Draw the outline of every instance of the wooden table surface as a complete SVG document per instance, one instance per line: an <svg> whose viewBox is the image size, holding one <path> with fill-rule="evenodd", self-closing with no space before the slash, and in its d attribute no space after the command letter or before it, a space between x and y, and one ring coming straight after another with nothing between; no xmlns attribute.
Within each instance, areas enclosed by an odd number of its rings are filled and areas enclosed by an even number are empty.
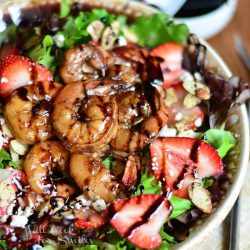
<svg viewBox="0 0 250 250"><path fill-rule="evenodd" d="M233 74L241 77L243 81L250 83L250 73L245 66L235 49L233 42L233 34L239 34L250 55L250 0L238 0L238 5L235 13L233 18L226 28L219 33L215 36L209 39L208 41L215 49L218 52L229 67ZM238 250L250 250L250 239L249 234L250 226L249 222L250 216L249 212L250 206L250 184L248 180L250 177L250 172L248 172L246 179L241 192L241 203L239 211L240 230L238 235L239 239L239 243ZM230 219L231 214L229 214L224 222L213 233L210 238L204 241L200 249L205 250L203 249L229 250L230 224ZM211 237L215 240L216 246L211 246Z"/></svg>
<svg viewBox="0 0 250 250"><path fill-rule="evenodd" d="M233 40L233 34L237 33L240 35L250 54L250 0L238 0L238 4L237 9L233 18L227 27L218 34L208 40L208 41L222 57L233 73L233 74L241 77L243 81L247 81L250 85L250 72L248 72L245 66L239 57L234 47Z"/></svg>

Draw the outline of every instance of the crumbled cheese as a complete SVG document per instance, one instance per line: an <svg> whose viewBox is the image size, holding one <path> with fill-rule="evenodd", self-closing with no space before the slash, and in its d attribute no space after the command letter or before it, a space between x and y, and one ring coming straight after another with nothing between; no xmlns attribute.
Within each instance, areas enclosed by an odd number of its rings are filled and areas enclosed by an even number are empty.
<svg viewBox="0 0 250 250"><path fill-rule="evenodd" d="M179 112L175 115L175 121L181 121L183 118L183 114Z"/></svg>
<svg viewBox="0 0 250 250"><path fill-rule="evenodd" d="M105 201L102 199L98 199L100 200L96 200L96 201L92 203L93 208L98 212L100 212L106 209L107 207Z"/></svg>
<svg viewBox="0 0 250 250"><path fill-rule="evenodd" d="M121 46L126 46L128 43L125 37L123 36L119 36L118 39L118 45Z"/></svg>
<svg viewBox="0 0 250 250"><path fill-rule="evenodd" d="M90 200L86 200L84 195L81 195L77 197L76 200L81 202L81 205L84 206L88 207L91 206L92 202Z"/></svg>
<svg viewBox="0 0 250 250"><path fill-rule="evenodd" d="M53 38L53 39L55 43L58 48L62 48L64 46L65 38L63 34L56 34Z"/></svg>
<svg viewBox="0 0 250 250"><path fill-rule="evenodd" d="M194 123L194 124L196 127L200 127L202 125L202 121L203 121L201 117L200 117L196 119Z"/></svg>
<svg viewBox="0 0 250 250"><path fill-rule="evenodd" d="M16 240L17 242L17 237L14 235L11 236L11 241L15 242Z"/></svg>
<svg viewBox="0 0 250 250"><path fill-rule="evenodd" d="M202 134L203 133L195 132L192 130L186 130L184 131L183 131L177 134L179 135L176 136L181 137L195 138L200 139L200 138Z"/></svg>
<svg viewBox="0 0 250 250"><path fill-rule="evenodd" d="M8 215L12 215L14 207L15 207L15 204L11 203L13 204L11 204L7 207L6 214Z"/></svg>
<svg viewBox="0 0 250 250"><path fill-rule="evenodd" d="M160 132L159 137L175 137L177 133L177 130L174 128L170 128L167 126L165 126Z"/></svg>
<svg viewBox="0 0 250 250"><path fill-rule="evenodd" d="M0 119L0 124L1 126L5 124L5 120L2 116Z"/></svg>
<svg viewBox="0 0 250 250"><path fill-rule="evenodd" d="M31 214L32 216L33 210L32 208L28 206L28 207L25 208L23 215L27 217L29 217Z"/></svg>
<svg viewBox="0 0 250 250"><path fill-rule="evenodd" d="M6 223L9 216L7 215L2 215L0 218L0 222L5 223Z"/></svg>
<svg viewBox="0 0 250 250"><path fill-rule="evenodd" d="M73 211L64 211L66 212L61 212L61 215L65 218L69 220L71 220L75 219L75 217L73 213L71 212Z"/></svg>
<svg viewBox="0 0 250 250"><path fill-rule="evenodd" d="M24 228L25 226L28 222L28 218L24 216L16 215L12 215L11 217L12 219L10 225L10 226L15 227L19 227Z"/></svg>

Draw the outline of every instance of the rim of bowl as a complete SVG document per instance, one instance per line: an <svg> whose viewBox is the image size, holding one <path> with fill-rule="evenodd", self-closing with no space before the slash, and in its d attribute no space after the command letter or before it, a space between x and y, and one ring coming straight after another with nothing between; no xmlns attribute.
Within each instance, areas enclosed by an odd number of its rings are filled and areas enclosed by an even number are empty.
<svg viewBox="0 0 250 250"><path fill-rule="evenodd" d="M237 109L240 119L241 137L241 144L242 148L240 156L242 156L238 166L236 175L234 177L233 182L230 186L230 190L227 191L225 198L211 215L205 219L199 227L199 231L191 232L189 236L182 242L171 248L176 250L179 249L184 250L193 249L194 245L200 242L213 230L221 224L232 208L239 194L245 178L249 159L249 128L247 111L245 105L243 105ZM126 15L131 15L131 9L135 16L138 15L137 11L143 14L149 15L160 11L153 7L134 1L124 0L126 1L118 0L94 0L90 2L89 0L82 0L76 1L74 0L70 2L79 2L87 5L91 7L102 7L107 9L116 10L117 5L113 8L109 8L110 5L116 3L123 7L122 11ZM5 10L9 5L20 4L21 8L25 10L25 7L40 6L44 4L56 4L60 2L60 0L20 0L15 1L13 0L0 3L0 9ZM199 41L207 47L209 55L215 63L216 68L220 68L221 73L228 78L233 75L223 60L215 50L205 41L199 38Z"/></svg>

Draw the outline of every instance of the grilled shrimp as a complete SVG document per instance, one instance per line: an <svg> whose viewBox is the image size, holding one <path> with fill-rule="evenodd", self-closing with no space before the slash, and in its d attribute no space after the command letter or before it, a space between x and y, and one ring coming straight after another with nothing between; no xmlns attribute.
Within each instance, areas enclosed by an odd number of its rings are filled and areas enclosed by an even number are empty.
<svg viewBox="0 0 250 250"><path fill-rule="evenodd" d="M85 83L73 83L65 86L56 97L54 103L54 109L52 115L52 121L54 129L57 135L63 142L68 149L73 153L95 152L103 150L116 133L117 129L117 105L114 96L86 96Z"/></svg>
<svg viewBox="0 0 250 250"><path fill-rule="evenodd" d="M16 138L25 144L33 144L37 142L44 141L52 136L50 120L51 101L58 92L61 89L62 85L58 83L48 82L39 82L36 84L28 85L20 88L14 91L6 105L4 109L4 116L9 128L14 136Z"/></svg>
<svg viewBox="0 0 250 250"><path fill-rule="evenodd" d="M167 112L166 108L164 104L161 100L157 89L153 88L154 95L151 104L147 101L143 93L126 93L119 96L117 101L118 105L118 128L119 126L116 136L111 140L110 145L113 153L117 156L122 158L139 151L155 137L157 136L163 127L167 124L168 118Z"/></svg>
<svg viewBox="0 0 250 250"><path fill-rule="evenodd" d="M74 82L78 82L90 79L94 79L105 76L108 68L115 64L115 60L112 54L99 46L94 46L90 44L84 44L73 48L69 50L65 54L65 60L60 70L60 75L66 84Z"/></svg>
<svg viewBox="0 0 250 250"><path fill-rule="evenodd" d="M108 203L112 202L117 196L119 191L119 186L117 182L113 180L113 178L109 171L99 160L89 156L77 154L72 154L70 162L70 174L78 186L83 189L83 193L89 196L104 199Z"/></svg>
<svg viewBox="0 0 250 250"><path fill-rule="evenodd" d="M60 142L56 141L47 141L36 144L32 147L25 160L24 165L24 169L28 179L31 189L39 195L43 195L47 197L55 196L59 196L64 198L68 198L74 193L74 189L71 185L67 184L66 180L63 178L67 176L69 158L69 154L63 147Z"/></svg>

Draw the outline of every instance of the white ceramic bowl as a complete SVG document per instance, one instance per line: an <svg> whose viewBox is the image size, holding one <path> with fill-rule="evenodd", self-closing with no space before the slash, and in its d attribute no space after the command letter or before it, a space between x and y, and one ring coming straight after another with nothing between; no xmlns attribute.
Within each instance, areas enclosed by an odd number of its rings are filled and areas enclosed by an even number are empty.
<svg viewBox="0 0 250 250"><path fill-rule="evenodd" d="M229 174L231 183L223 199L217 204L215 204L216 209L213 213L200 220L201 221L192 227L189 237L184 241L173 248L182 250L193 249L194 245L201 241L221 223L227 215L231 209L238 196L243 183L247 168L249 156L249 128L246 108L244 105L236 109L232 110L232 114L236 114L239 118L236 123L229 125L230 130L238 136L238 141L236 147L232 150L230 152L227 158L227 170ZM102 7L124 13L124 14L137 16L142 14L149 15L157 11L156 9L149 7L137 2L131 1L132 2L121 0L91 0L93 1L85 0L78 0L90 7ZM207 44L203 41L200 42L207 46L209 54L209 60L208 60L210 67L225 77L230 77L231 73L227 66L216 52ZM0 9L4 12L8 11L11 5L16 8L19 6L23 8L28 8L45 4L60 2L60 0L24 0L20 1L10 1L0 4Z"/></svg>

